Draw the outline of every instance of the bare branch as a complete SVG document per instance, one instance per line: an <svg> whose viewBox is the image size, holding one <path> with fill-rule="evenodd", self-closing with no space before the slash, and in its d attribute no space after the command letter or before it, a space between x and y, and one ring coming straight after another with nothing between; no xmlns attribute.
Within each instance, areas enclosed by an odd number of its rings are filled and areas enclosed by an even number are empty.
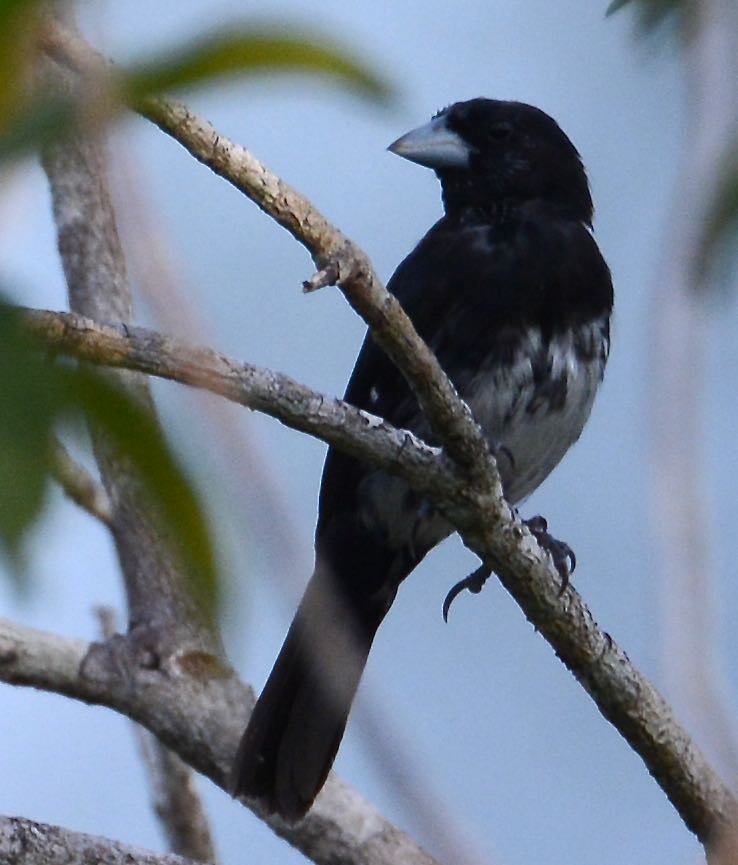
<svg viewBox="0 0 738 865"><path fill-rule="evenodd" d="M114 640L114 667L117 671L123 657L144 668L170 669L194 657L198 666L220 665L219 645L215 634L207 634L186 606L187 597L160 544L144 533L148 524L124 466L105 465L106 453L100 453L104 479L108 473L112 480L109 489L116 508L116 529L121 502L128 507L119 552L126 576L132 624L131 637L144 625L156 638L151 641ZM52 150L44 161L51 181L61 249L74 309L97 318L125 322L130 319L123 261L105 181L100 151L86 141L76 140ZM273 827L318 861L334 860L337 854L343 861L383 861L395 858L384 851L404 851L409 862L430 863L431 859L337 782L333 798L324 798L330 809L323 819L318 813L296 834L291 827ZM219 783L226 783L237 739L235 735L226 759L219 766ZM205 653L192 652L191 628L196 639L208 635ZM163 742L181 750L182 733ZM187 725L192 725L191 700L185 698L180 705L188 706ZM380 837L366 836L367 818ZM142 389L138 396L147 404L148 396ZM167 653L161 654L162 641L167 641ZM184 758L192 761L197 755L185 753ZM146 603L151 598L161 601L155 605ZM108 303L104 293L111 292L112 301ZM212 701L202 702L212 712ZM154 606L154 623L149 612ZM240 717L231 711L227 717Z"/></svg>
<svg viewBox="0 0 738 865"><path fill-rule="evenodd" d="M327 400L283 376L235 363L207 349L196 349L141 328L104 328L67 313L27 312L27 320L34 333L56 349L99 363L130 364L133 368L202 387L268 413L293 426L320 436L334 444L399 474L430 497L454 523L466 544L497 572L506 588L597 704L602 713L634 747L688 825L703 841L719 826L730 820L737 803L674 717L668 705L610 637L598 628L590 611L572 587L562 595L550 561L494 488L481 491L458 476L440 454L391 426L337 400Z"/></svg>
<svg viewBox="0 0 738 865"><path fill-rule="evenodd" d="M460 398L432 352L419 336L399 303L382 285L365 253L337 229L304 197L272 172L245 148L222 135L208 122L194 114L183 104L173 100L146 99L136 107L138 111L175 139L197 159L241 191L306 247L321 272L309 284L310 289L336 282L349 302L371 327L373 336L396 363L412 387L431 426L438 434L451 458L474 476L497 470L489 457L487 444L467 406ZM58 26L48 28L42 40L42 48L57 60L80 72L87 73L96 66L102 75L108 66L74 34Z"/></svg>
<svg viewBox="0 0 738 865"><path fill-rule="evenodd" d="M86 641L63 638L49 633L33 630L0 617L0 679L11 684L30 685L41 690L65 694L78 681L79 669L89 647ZM68 696L87 701L86 695L76 690Z"/></svg>
<svg viewBox="0 0 738 865"><path fill-rule="evenodd" d="M409 432L396 429L382 419L359 410L340 400L328 398L302 385L285 375L230 359L207 348L191 346L179 340L144 328L120 325L101 325L76 314L26 310L24 316L30 332L50 348L96 364L131 369L204 389L250 408L269 414L292 428L309 433L335 446L402 474L416 485L424 488L435 481L448 489L447 473L438 471L442 462L437 450L425 445Z"/></svg>
<svg viewBox="0 0 738 865"><path fill-rule="evenodd" d="M102 644L70 640L0 619L0 681L40 688L90 703L108 706L142 724L186 762L227 790L232 761L246 718L254 702L253 693L241 683L228 667L218 667L212 655L194 652L158 659L142 653L126 637L118 636ZM355 792L333 775L308 818L295 825L259 814L278 833L315 862L328 865L339 861L356 865L437 865L434 860Z"/></svg>
<svg viewBox="0 0 738 865"><path fill-rule="evenodd" d="M52 444L52 472L67 496L91 515L110 528L112 524L112 508L110 500L105 490L92 476L86 468L73 459L60 440L55 439Z"/></svg>
<svg viewBox="0 0 738 865"><path fill-rule="evenodd" d="M158 855L102 837L85 834L20 818L0 816L0 860L6 865L89 865L94 862L109 865L196 865L190 860L174 855Z"/></svg>
<svg viewBox="0 0 738 865"><path fill-rule="evenodd" d="M725 829L709 847L707 859L708 865L734 865L738 860L738 827L735 823Z"/></svg>
<svg viewBox="0 0 738 865"><path fill-rule="evenodd" d="M153 795L154 810L167 839L170 848L173 852L199 862L216 862L216 857L214 844L208 820L193 771L180 757L162 745L153 734L136 725L136 737L143 757Z"/></svg>
<svg viewBox="0 0 738 865"><path fill-rule="evenodd" d="M49 180L59 248L72 309L98 320L130 321L133 311L123 255L107 184L104 149L90 129L86 134L71 137L45 150L42 161ZM125 581L131 626L137 638L149 642L156 652L165 651L165 644L172 646L188 642L218 654L222 651L219 637L189 590L188 583L155 520L150 517L148 503L136 474L105 440L92 429L93 442L102 480L112 505L112 531ZM145 377L129 373L115 373L118 383L153 414L154 408ZM75 76L48 61L44 72L51 86L73 89Z"/></svg>
<svg viewBox="0 0 738 865"><path fill-rule="evenodd" d="M199 862L216 863L215 848L208 821L192 769L179 757L161 743L154 734L132 721L132 730L145 766L153 796L154 810L172 852ZM96 610L103 638L109 640L115 636L115 612L112 608L102 606Z"/></svg>

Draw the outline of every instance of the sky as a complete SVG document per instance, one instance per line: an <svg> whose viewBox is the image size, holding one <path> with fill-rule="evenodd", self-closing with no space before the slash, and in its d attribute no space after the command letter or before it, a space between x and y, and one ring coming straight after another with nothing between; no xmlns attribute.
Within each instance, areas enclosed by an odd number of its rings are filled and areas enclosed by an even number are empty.
<svg viewBox="0 0 738 865"><path fill-rule="evenodd" d="M438 185L432 173L387 154L387 144L450 102L482 95L531 102L554 116L576 144L588 170L596 208L595 235L613 272L616 296L610 365L591 420L580 442L523 509L523 516L544 513L555 535L567 540L577 552L575 583L601 624L655 683L663 686L662 582L656 553L649 540L647 419L650 300L674 197L685 113L679 52L668 39L638 40L630 12L605 19L604 4L560 0L373 3L297 0L271 2L126 2L83 3L80 20L89 39L118 61L140 57L234 21L275 20L327 34L394 84L398 97L390 109L379 108L318 79L259 77L184 96L187 102L290 182L367 251L385 279L441 213ZM446 625L440 607L448 588L477 565L455 537L434 551L403 586L376 642L336 767L341 775L433 852L443 855L451 829L481 861L506 865L647 862L659 865L700 862L699 847L641 763L492 579L481 595L458 598ZM111 140L115 185L140 322L196 338L231 356L280 370L330 395L341 395L365 329L335 288L304 297L299 286L313 272L306 252L246 200L139 118L119 122ZM213 516L228 596L222 621L230 659L259 688L268 674L312 564L312 538L324 446L269 420L160 382L153 386L164 420L200 484ZM105 709L80 706L58 697L0 686L0 811L164 850L128 722ZM109 539L102 528L54 491L29 543L30 591L21 598L0 575L0 614L44 629L95 639L94 605L109 604L124 616L124 601ZM4 178L0 207L0 269L19 302L60 310L67 306L44 178L30 160ZM738 611L727 581L731 508L738 475L732 444L738 408L726 374L736 365L736 303L722 298L710 315L712 338L705 406L711 505L718 519L714 551L724 629ZM266 860L284 865L304 860L224 793L202 781L223 864ZM406 785L389 778L386 765L401 765ZM736 651L725 638L725 667L730 668Z"/></svg>

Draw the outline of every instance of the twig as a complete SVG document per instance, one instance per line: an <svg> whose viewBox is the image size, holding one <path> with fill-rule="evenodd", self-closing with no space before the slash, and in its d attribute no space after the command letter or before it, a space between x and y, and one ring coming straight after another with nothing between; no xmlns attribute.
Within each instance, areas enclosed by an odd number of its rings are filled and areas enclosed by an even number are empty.
<svg viewBox="0 0 738 865"><path fill-rule="evenodd" d="M63 490L69 498L106 526L111 527L112 523L112 508L109 497L104 489L81 464L74 460L60 440L55 439L52 444L52 471Z"/></svg>
<svg viewBox="0 0 738 865"><path fill-rule="evenodd" d="M320 270L315 283L308 281L310 288L337 283L352 306L371 327L373 337L395 362L410 384L433 430L437 433L450 457L474 476L489 470L490 459L487 445L468 407L459 397L434 355L417 333L398 301L386 291L363 252L329 223L307 200L270 171L246 149L222 136L206 121L196 116L183 104L169 100L148 100L140 109L141 113L174 138L194 156L245 194L308 249Z"/></svg>

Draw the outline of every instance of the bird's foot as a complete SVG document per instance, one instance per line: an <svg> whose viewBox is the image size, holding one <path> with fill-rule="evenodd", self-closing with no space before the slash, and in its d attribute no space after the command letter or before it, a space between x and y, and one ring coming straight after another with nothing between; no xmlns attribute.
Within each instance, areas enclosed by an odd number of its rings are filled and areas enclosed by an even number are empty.
<svg viewBox="0 0 738 865"><path fill-rule="evenodd" d="M491 570L484 565L480 565L474 572L458 582L451 588L446 597L443 604L443 619L447 623L450 607L455 598L465 589L475 594L480 592L491 574Z"/></svg>
<svg viewBox="0 0 738 865"><path fill-rule="evenodd" d="M551 556L553 563L561 578L560 594L564 593L569 586L570 578L576 567L576 556L572 548L567 543L556 538L548 532L548 524L544 517L537 515L523 522L536 539L539 545ZM444 621L448 622L448 616L451 605L457 596L465 589L475 594L480 592L491 574L491 570L484 565L480 565L475 571L455 584L448 593L444 601L442 610Z"/></svg>
<svg viewBox="0 0 738 865"><path fill-rule="evenodd" d="M570 578L576 567L576 557L574 552L568 544L552 536L548 531L548 525L545 518L539 515L523 521L526 526L534 536L541 547L549 553L557 570L561 577L562 582L560 590L560 594L564 593L569 584Z"/></svg>

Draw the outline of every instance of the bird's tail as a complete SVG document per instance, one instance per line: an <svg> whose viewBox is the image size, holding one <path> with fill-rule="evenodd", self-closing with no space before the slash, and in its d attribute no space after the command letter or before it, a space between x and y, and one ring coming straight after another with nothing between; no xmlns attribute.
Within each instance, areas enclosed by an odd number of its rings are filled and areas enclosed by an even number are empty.
<svg viewBox="0 0 738 865"><path fill-rule="evenodd" d="M390 604L357 605L337 598L327 578L316 570L311 580L267 682L256 704L240 743L234 766L232 784L233 794L258 799L269 812L276 812L288 820L296 820L307 812L324 783L335 758L351 707L376 631Z"/></svg>

